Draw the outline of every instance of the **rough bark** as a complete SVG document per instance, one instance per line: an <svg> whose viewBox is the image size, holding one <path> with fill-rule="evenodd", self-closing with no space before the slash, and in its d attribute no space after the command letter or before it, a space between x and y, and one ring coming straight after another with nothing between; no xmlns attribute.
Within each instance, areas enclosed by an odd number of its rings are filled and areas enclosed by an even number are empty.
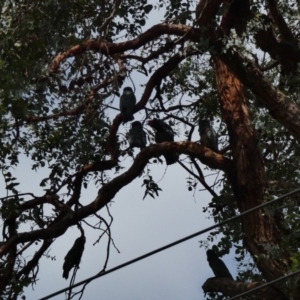
<svg viewBox="0 0 300 300"><path fill-rule="evenodd" d="M242 84L230 71L222 61L215 57L214 60L214 66L216 74L217 88L219 93L222 115L223 119L227 125L232 153L233 158L234 182L232 182L233 188L240 212L242 212L258 205L264 200L266 181L263 162L260 151L258 147L258 140L251 122L249 112L244 97ZM268 215L264 215L262 211L258 210L242 218L242 222L244 235L244 245L254 258L261 256L256 261L259 268L267 280L271 280L284 275L287 269L287 260L267 258L268 252L264 246L271 245L279 248L280 238L280 233L276 227L276 223L272 216ZM263 253L266 257L261 257Z"/></svg>
<svg viewBox="0 0 300 300"><path fill-rule="evenodd" d="M280 123L300 142L300 110L297 104L293 102L269 82L259 68L251 61L235 52L231 53L228 52L223 54L219 54L218 56L228 67L233 74L258 97L265 107L268 109L271 116Z"/></svg>

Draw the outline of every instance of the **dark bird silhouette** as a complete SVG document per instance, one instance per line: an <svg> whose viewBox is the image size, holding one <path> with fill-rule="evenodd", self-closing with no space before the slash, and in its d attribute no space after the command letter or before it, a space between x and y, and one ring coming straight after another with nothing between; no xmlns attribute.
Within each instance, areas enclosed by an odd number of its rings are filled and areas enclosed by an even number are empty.
<svg viewBox="0 0 300 300"><path fill-rule="evenodd" d="M148 121L147 124L155 130L155 139L156 143L160 143L168 141L174 141L174 133L171 127L167 124L161 120L155 118L153 119ZM176 153L171 153L169 154L164 154L165 160L166 160L166 164L169 165L173 164L177 161L177 157L178 158Z"/></svg>
<svg viewBox="0 0 300 300"><path fill-rule="evenodd" d="M207 250L206 255L207 253L207 261L209 262L209 266L210 266L216 278L217 277L225 277L234 280L228 269L225 264L217 255L214 250Z"/></svg>
<svg viewBox="0 0 300 300"><path fill-rule="evenodd" d="M120 109L123 119L123 124L129 121L135 120L132 112L135 106L136 100L136 98L131 87L126 87L123 89L123 93L120 98Z"/></svg>
<svg viewBox="0 0 300 300"><path fill-rule="evenodd" d="M215 152L218 152L218 140L217 135L215 131L208 120L200 120L199 123L199 127L200 141L202 145L208 148L209 148Z"/></svg>
<svg viewBox="0 0 300 300"><path fill-rule="evenodd" d="M138 121L136 121L131 124L131 128L128 133L128 141L131 148L136 147L142 149L146 147L147 140L146 142L146 134L141 123Z"/></svg>
<svg viewBox="0 0 300 300"><path fill-rule="evenodd" d="M69 274L70 270L74 267L79 267L80 262L84 249L86 239L83 235L78 238L75 241L72 247L68 252L64 259L65 261L63 265L63 278L68 279Z"/></svg>

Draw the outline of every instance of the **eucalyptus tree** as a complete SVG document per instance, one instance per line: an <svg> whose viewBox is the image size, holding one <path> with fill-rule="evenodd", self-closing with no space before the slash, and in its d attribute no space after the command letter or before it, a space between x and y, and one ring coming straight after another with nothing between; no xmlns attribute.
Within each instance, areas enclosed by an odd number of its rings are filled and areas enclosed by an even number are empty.
<svg viewBox="0 0 300 300"><path fill-rule="evenodd" d="M297 188L299 184L300 122L299 93L299 72L300 50L298 44L300 30L298 1L258 1L188 0L66 1L30 1L6 0L1 3L0 50L0 126L1 130L0 163L5 190L1 199L2 239L0 246L1 262L0 285L3 297L14 299L25 287L36 282L39 261L57 237L62 236L71 226L79 226L83 237L87 216L96 215L110 203L118 192L142 174L149 161L155 160L161 163L157 167L165 168L161 155L178 154L178 163L193 177L188 182L190 191L200 184L212 194L212 200L205 212L219 222ZM266 281L271 281L299 268L299 204L298 197L292 196L277 205L255 211L212 232L211 235L224 235L218 246L221 255L235 248L237 260L240 264L238 283L228 278L210 278L203 286L205 292L220 292L224 295L234 295ZM123 116L118 112L120 92L131 81L133 90L138 75L143 93L137 94L133 115L143 124L155 118L163 120L178 135L176 141L156 143L149 130L148 146L140 151L130 166L122 165L121 158L133 156L122 127ZM33 186L24 191L17 188L21 181L13 175L12 169L22 167L23 157L30 159L33 171L47 170L48 174L40 183L46 193L41 196L35 195ZM298 278L267 288L255 294L260 299L290 299L299 297ZM198 127L200 120L214 120L219 142L218 154L199 143ZM144 180L145 193L153 197L164 193L149 175ZM99 188L98 193L89 203L81 201L81 190L93 184ZM220 171L224 176L213 185L207 184L204 168ZM28 260L21 255L37 244L38 248ZM150 25L158 11L164 11L164 19ZM248 266L244 257L249 254L254 259ZM210 247L209 241L202 241L201 246Z"/></svg>

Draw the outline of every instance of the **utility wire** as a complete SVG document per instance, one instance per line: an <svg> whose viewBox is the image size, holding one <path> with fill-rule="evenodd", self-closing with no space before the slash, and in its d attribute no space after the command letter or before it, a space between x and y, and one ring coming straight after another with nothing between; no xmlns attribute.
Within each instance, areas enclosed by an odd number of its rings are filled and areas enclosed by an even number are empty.
<svg viewBox="0 0 300 300"><path fill-rule="evenodd" d="M195 237L202 234L224 225L240 218L252 212L281 200L296 193L300 192L300 188L291 192L272 200L257 206L242 213L226 220L202 230L171 243L155 250L147 253L141 256L129 261L103 272L102 271L99 273L82 281L60 290L56 292L45 297L38 299L43 300L49 299L55 296L74 288L84 284L98 278L113 272L124 267L132 264L143 259L165 250Z"/></svg>
<svg viewBox="0 0 300 300"><path fill-rule="evenodd" d="M274 280L264 284L256 287L252 289L235 296L227 300L232 300L240 298L240 297L248 295L259 290L260 289L265 288L265 287L281 281L288 278L298 274L300 273L300 270L298 270L282 277L278 278Z"/></svg>

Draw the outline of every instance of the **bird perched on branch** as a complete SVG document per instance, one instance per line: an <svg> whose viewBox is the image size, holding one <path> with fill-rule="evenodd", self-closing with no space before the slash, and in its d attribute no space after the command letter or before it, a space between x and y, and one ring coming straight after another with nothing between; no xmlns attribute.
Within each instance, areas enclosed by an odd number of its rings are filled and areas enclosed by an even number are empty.
<svg viewBox="0 0 300 300"><path fill-rule="evenodd" d="M126 87L123 89L123 93L120 98L120 109L123 119L123 124L129 121L135 120L132 112L135 106L136 102L136 98L131 87Z"/></svg>
<svg viewBox="0 0 300 300"><path fill-rule="evenodd" d="M171 127L167 124L161 120L155 118L153 119L148 121L147 124L154 129L155 129L155 139L156 143L160 143L168 141L174 141L174 133ZM164 154L165 160L166 160L166 164L169 165L173 164L177 161L177 157L178 158L176 153L171 153L169 154Z"/></svg>
<svg viewBox="0 0 300 300"><path fill-rule="evenodd" d="M209 266L210 266L216 278L217 277L225 277L234 280L228 269L225 264L217 255L214 250L207 250L206 255L207 253L207 261L209 262Z"/></svg>
<svg viewBox="0 0 300 300"><path fill-rule="evenodd" d="M74 267L79 267L80 261L84 250L84 246L86 241L86 239L84 235L83 235L78 238L75 241L72 247L68 252L64 259L65 261L63 265L63 278L68 279L69 274L70 270Z"/></svg>
<svg viewBox="0 0 300 300"><path fill-rule="evenodd" d="M146 142L146 134L141 123L138 121L136 121L131 124L131 128L128 133L128 141L131 148L136 147L142 149L146 147L147 140Z"/></svg>
<svg viewBox="0 0 300 300"><path fill-rule="evenodd" d="M202 145L208 148L209 148L215 152L218 152L218 140L216 132L210 124L209 120L200 120L199 123L199 127L200 141Z"/></svg>

